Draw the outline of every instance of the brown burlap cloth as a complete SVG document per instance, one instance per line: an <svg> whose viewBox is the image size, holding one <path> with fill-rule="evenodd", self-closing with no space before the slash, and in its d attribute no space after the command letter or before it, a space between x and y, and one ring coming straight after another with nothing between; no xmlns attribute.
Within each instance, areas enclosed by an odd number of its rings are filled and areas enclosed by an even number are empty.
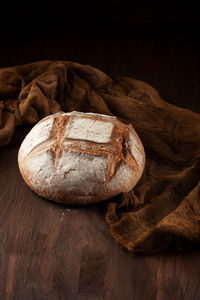
<svg viewBox="0 0 200 300"><path fill-rule="evenodd" d="M66 112L74 110L86 112L94 112L116 116L123 122L132 124L141 138L146 154L146 166L142 177L134 189L127 194L120 195L107 203L106 220L111 234L117 242L127 249L139 254L153 253L171 249L181 251L199 245L200 241L200 115L189 110L177 107L164 101L153 87L143 82L130 78L119 77L111 78L99 70L89 66L66 61L42 61L19 66L0 69L0 146L8 144L12 138L15 126L29 124L34 124L44 117L61 110Z"/></svg>

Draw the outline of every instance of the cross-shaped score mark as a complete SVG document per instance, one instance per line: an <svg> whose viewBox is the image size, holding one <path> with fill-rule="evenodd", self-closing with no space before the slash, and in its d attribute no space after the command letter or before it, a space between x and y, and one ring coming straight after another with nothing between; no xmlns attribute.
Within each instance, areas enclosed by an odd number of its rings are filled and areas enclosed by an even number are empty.
<svg viewBox="0 0 200 300"><path fill-rule="evenodd" d="M133 169L138 169L138 165L136 161L132 155L130 151L129 140L129 136L130 128L127 128L127 126L119 126L118 121L114 121L114 125L109 143L99 143L92 141L79 139L67 138L66 135L66 128L68 128L68 123L70 126L70 120L78 117L71 116L62 115L54 117L53 129L50 136L46 141L42 142L34 147L29 153L26 158L30 157L37 153L38 154L47 151L51 152L55 167L59 167L59 164L62 159L63 153L65 151L69 151L77 153L83 153L92 155L103 156L107 156L108 162L107 161L106 180L107 183L117 171L123 161L129 166ZM110 120L102 120L106 122L110 122ZM102 118L98 117L101 121ZM87 116L86 118L92 118Z"/></svg>

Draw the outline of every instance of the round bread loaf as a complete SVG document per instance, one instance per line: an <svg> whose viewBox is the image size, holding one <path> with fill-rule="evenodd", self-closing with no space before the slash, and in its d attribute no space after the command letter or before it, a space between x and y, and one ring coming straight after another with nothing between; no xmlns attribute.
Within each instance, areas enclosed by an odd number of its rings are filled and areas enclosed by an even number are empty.
<svg viewBox="0 0 200 300"><path fill-rule="evenodd" d="M68 204L86 204L103 201L111 198L120 193L129 191L135 186L142 174L145 163L145 155L143 146L137 134L131 125L126 125L122 123L115 117L92 113L85 113L73 111L69 113L60 112L49 116L43 119L34 126L25 138L21 145L18 155L18 162L20 171L27 185L35 192L39 195L47 199Z"/></svg>

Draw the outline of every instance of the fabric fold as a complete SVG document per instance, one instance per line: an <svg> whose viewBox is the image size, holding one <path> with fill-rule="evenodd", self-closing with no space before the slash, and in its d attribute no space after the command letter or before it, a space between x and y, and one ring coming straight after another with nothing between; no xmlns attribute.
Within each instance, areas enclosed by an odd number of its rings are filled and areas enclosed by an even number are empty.
<svg viewBox="0 0 200 300"><path fill-rule="evenodd" d="M117 242L126 249L138 254L144 254L170 250L181 251L187 249L192 245L200 245L200 115L187 109L175 106L163 100L155 89L147 83L132 78L120 77L111 77L99 70L89 65L82 65L68 61L42 61L23 65L0 69L0 147L8 144L11 140L16 126L29 124L33 125L46 116L62 110L66 112L75 110L85 112L92 112L117 116L122 122L132 125L139 135L144 146L146 155L146 165L142 176L135 188L128 193L119 196L107 202L106 220L109 232Z"/></svg>

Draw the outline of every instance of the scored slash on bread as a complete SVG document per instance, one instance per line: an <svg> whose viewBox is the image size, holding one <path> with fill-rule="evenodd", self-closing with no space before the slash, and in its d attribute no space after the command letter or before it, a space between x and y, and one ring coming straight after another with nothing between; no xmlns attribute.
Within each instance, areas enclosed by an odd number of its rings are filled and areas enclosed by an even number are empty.
<svg viewBox="0 0 200 300"><path fill-rule="evenodd" d="M139 137L132 126L120 122L116 117L97 114L95 113L84 113L75 111L67 113L61 112L49 116L43 119L34 126L25 138L20 147L18 155L18 159L19 169L24 180L31 189L39 195L47 199L68 204L87 204L110 199L118 194L130 191L138 181L141 176L144 169L145 161L145 156L144 149Z"/></svg>
<svg viewBox="0 0 200 300"><path fill-rule="evenodd" d="M54 162L54 167L59 167L59 163L64 151L73 151L71 152L90 154L100 156L107 156L108 161L107 165L106 180L107 183L113 176L116 172L120 165L123 160L127 165L134 169L138 169L138 164L134 157L132 156L129 145L129 133L132 128L126 126L122 127L116 123L116 118L113 118L113 127L111 132L110 141L105 143L101 143L89 140L79 139L75 139L71 137L67 137L67 133L70 129L70 123L78 117L76 115L72 116L65 115L55 116L52 131L50 137L46 140L35 146L29 153L26 157L27 158L35 154L43 151L47 151L51 152ZM96 115L95 120L102 122L111 122L111 121ZM80 116L87 122L91 117L90 115ZM93 120L95 118L92 116Z"/></svg>

